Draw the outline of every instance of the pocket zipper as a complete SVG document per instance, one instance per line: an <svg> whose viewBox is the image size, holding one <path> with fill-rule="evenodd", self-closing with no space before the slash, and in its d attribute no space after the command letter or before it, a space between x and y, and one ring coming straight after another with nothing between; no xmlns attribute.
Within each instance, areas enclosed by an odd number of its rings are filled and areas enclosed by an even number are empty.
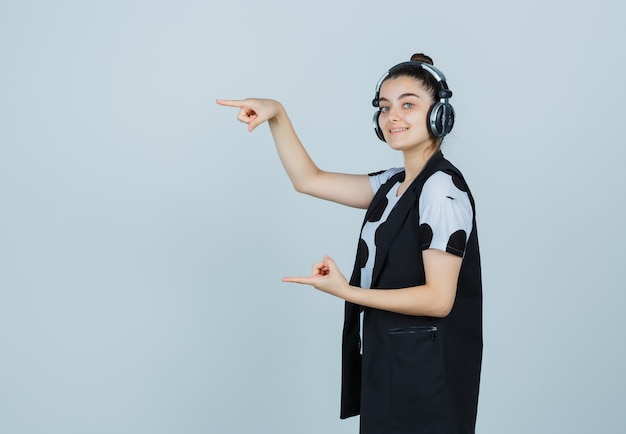
<svg viewBox="0 0 626 434"><path fill-rule="evenodd" d="M389 329L387 333L391 335L406 334L426 333L430 332L432 341L437 339L437 334L438 328L435 326L414 326L412 327L406 327Z"/></svg>

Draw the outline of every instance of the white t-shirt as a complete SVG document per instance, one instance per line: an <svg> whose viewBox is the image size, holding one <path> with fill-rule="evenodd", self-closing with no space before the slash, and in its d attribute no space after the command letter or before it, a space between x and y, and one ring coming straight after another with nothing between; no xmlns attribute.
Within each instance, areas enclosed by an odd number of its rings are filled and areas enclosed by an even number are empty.
<svg viewBox="0 0 626 434"><path fill-rule="evenodd" d="M433 248L462 257L472 229L473 213L468 193L458 188L462 183L455 184L453 176L439 170L429 177L426 181L419 199L420 233L422 245L421 250ZM401 197L396 195L399 182L389 190L386 196L387 203L383 212L373 213L372 217L373 221L366 221L361 234L360 247L366 251L361 253L364 265L361 269L361 286L368 289L371 285L372 272L376 255L375 233L385 221ZM374 193L394 175L404 170L403 168L393 168L380 173L370 175L370 180Z"/></svg>

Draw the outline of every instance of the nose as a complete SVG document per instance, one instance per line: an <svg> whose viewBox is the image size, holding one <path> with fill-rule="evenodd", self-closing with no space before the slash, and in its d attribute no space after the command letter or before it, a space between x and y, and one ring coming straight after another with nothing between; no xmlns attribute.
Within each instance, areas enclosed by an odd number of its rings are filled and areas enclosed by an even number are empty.
<svg viewBox="0 0 626 434"><path fill-rule="evenodd" d="M400 113L398 109L394 104L393 106L389 107L388 112L388 119L391 121L399 120L400 118Z"/></svg>

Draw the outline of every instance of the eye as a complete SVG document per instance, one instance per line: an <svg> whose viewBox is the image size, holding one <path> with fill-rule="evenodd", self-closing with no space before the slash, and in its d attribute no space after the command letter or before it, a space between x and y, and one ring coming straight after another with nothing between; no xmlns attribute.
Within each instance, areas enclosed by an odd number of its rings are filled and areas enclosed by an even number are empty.
<svg viewBox="0 0 626 434"><path fill-rule="evenodd" d="M389 111L389 107L384 106L382 106L378 108L381 113L385 113Z"/></svg>
<svg viewBox="0 0 626 434"><path fill-rule="evenodd" d="M402 107L406 109L410 109L414 107L415 105L415 104L410 102L406 102L402 104Z"/></svg>

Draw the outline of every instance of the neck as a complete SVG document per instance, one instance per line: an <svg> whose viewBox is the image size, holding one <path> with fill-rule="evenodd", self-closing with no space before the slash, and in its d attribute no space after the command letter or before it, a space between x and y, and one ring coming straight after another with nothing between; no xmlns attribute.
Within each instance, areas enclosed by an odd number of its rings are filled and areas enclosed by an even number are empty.
<svg viewBox="0 0 626 434"><path fill-rule="evenodd" d="M404 152L405 183L409 183L417 177L428 161L439 149L439 145L436 143L425 149L417 150L414 152Z"/></svg>

